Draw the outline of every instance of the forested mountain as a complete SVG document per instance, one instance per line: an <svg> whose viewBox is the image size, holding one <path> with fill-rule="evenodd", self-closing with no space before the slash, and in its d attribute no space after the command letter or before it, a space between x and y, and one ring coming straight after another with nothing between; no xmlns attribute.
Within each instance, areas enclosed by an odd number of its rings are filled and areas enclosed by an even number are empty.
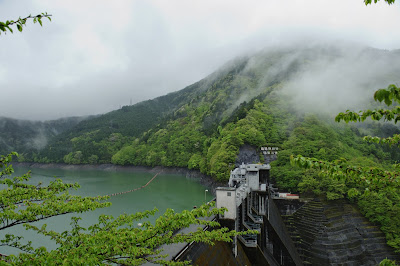
<svg viewBox="0 0 400 266"><path fill-rule="evenodd" d="M329 200L347 198L358 203L361 211L373 222L379 224L386 235L388 243L400 251L399 201L398 185L394 183L377 185L373 182L361 185L353 180L322 177L317 170L296 168L290 165L290 155L301 155L327 161L340 160L356 166L378 167L389 170L400 161L399 148L364 142L361 137L369 134L385 137L400 133L397 124L369 121L359 124L334 123L336 113L350 109L354 110L379 107L381 104L371 101L374 90L400 81L400 51L388 51L343 45L324 45L304 47L284 47L269 49L235 59L204 79L179 91L78 122L77 118L66 123L45 122L37 124L25 121L17 123L6 119L0 120L2 152L14 149L21 154L23 160L41 162L63 162L71 164L100 163L177 167L196 169L221 181L229 179L229 171L234 168L239 150L245 144L257 148L271 144L280 148L278 160L272 163L272 175L280 189L325 197ZM41 133L48 142L41 142Z"/></svg>
<svg viewBox="0 0 400 266"><path fill-rule="evenodd" d="M150 100L146 101L130 106L124 106L118 110L83 121L76 126L66 131L52 139L46 147L40 153L40 162L62 162L79 164L80 163L111 163L111 158L123 145L128 144L136 138L141 136L150 129L160 123L171 118L171 114L191 98L196 97L203 91L214 78L214 74L180 91L172 93Z"/></svg>
<svg viewBox="0 0 400 266"><path fill-rule="evenodd" d="M6 154L12 151L17 151L21 152L19 159L22 160L33 160L33 155L43 149L47 144L49 140L50 140L59 134L75 126L80 122L86 119L85 117L72 117L42 122L43 121L36 121L20 120L2 117L0 117L0 154ZM29 157L25 158L24 155Z"/></svg>
<svg viewBox="0 0 400 266"><path fill-rule="evenodd" d="M399 53L368 48L333 45L317 45L306 47L292 47L268 49L233 60L211 75L185 89L131 106L125 106L118 110L83 121L51 139L35 160L42 162L91 163L103 163L174 166L194 168L219 179L226 179L235 162L239 147L245 143L256 146L271 144L278 145L283 148L278 166L288 165L288 155L292 152L309 156L322 156L324 160L341 157L355 158L364 157L377 162L397 159L382 148L361 142L361 136L373 130L380 134L380 125L376 123L359 128L334 124L332 115L345 109L371 105L371 92L377 88L399 80ZM299 171L279 171L289 178ZM394 131L395 127L385 126L385 130Z"/></svg>

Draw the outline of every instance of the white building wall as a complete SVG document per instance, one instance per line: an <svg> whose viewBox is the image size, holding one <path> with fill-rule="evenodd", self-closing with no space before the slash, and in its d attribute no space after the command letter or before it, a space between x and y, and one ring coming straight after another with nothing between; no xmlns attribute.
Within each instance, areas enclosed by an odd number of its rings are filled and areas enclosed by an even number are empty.
<svg viewBox="0 0 400 266"><path fill-rule="evenodd" d="M247 179L249 188L253 190L258 190L259 188L259 172L257 171L253 171L251 172L247 172Z"/></svg>
<svg viewBox="0 0 400 266"><path fill-rule="evenodd" d="M216 188L216 198L217 208L221 208L224 207L228 209L229 210L224 213L224 219L236 219L237 215L236 210L237 210L236 205L236 190L230 190Z"/></svg>

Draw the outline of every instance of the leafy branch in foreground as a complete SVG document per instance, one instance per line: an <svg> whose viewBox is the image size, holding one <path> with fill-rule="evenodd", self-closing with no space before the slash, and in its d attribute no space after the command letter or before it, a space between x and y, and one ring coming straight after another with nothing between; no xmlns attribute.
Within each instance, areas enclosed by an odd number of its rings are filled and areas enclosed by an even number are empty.
<svg viewBox="0 0 400 266"><path fill-rule="evenodd" d="M371 2L374 1L375 4L379 1L381 0L365 0L364 1L366 5L373 3ZM396 0L383 0L386 2L390 5L396 2L394 1Z"/></svg>
<svg viewBox="0 0 400 266"><path fill-rule="evenodd" d="M335 118L335 122L345 121L346 123L351 122L363 122L369 117L373 120L380 121L383 117L385 121L394 121L396 124L400 119L400 106L396 106L391 110L384 109L372 110L366 110L357 112L349 111L339 113ZM388 106L389 106L395 103L400 104L400 88L393 84L391 84L385 89L380 89L375 92L374 97L374 101L384 102Z"/></svg>
<svg viewBox="0 0 400 266"><path fill-rule="evenodd" d="M351 166L344 160L337 160L333 162L327 162L312 158L301 157L300 155L296 157L291 157L291 164L306 169L314 168L320 171L319 180L316 180L310 177L304 177L302 182L298 185L304 190L308 190L313 192L318 191L326 194L327 199L343 198L345 197L357 203L362 213L372 222L380 226L381 230L385 233L388 245L392 246L396 252L400 252L400 173L388 171L379 168ZM332 184L332 186L327 186L324 184Z"/></svg>
<svg viewBox="0 0 400 266"><path fill-rule="evenodd" d="M385 121L392 121L396 124L400 119L400 106L398 105L391 109L392 110L387 109L367 110L356 112L348 110L344 112L339 113L335 118L335 122L345 121L346 123L353 122L362 122L369 118L378 121L382 119ZM380 89L375 92L374 97L374 101L384 102L388 106L395 104L400 104L400 88L393 84L391 84L385 89ZM399 145L400 141L400 135L395 134L391 137L384 138L367 136L363 138L365 141L376 143L382 143L392 145Z"/></svg>
<svg viewBox="0 0 400 266"><path fill-rule="evenodd" d="M355 185L359 188L361 187L368 188L368 190L374 190L389 186L400 188L400 174L397 172L393 172L373 167L365 167L349 165L345 159L341 159L330 162L319 160L315 158L309 158L299 155L295 157L291 155L291 163L293 166L297 166L304 169L309 169L313 168L320 171L320 175L332 177L339 180L343 180L350 184Z"/></svg>
<svg viewBox="0 0 400 266"><path fill-rule="evenodd" d="M58 248L49 251L44 247L33 249L31 242L23 243L22 237L8 234L0 241L0 246L7 246L20 249L23 253L7 256L6 262L19 265L24 264L48 265L67 264L74 265L78 264L95 265L112 263L126 265L136 265L148 262L169 265L184 265L190 262L172 262L165 259L166 255L161 254L160 246L176 243L197 241L212 245L217 241L231 241L233 236L240 234L256 234L256 231L239 232L230 231L226 228L219 228L219 223L210 219L204 218L224 213L225 209L214 209L215 202L190 211L186 210L176 214L172 209L168 209L163 215L156 219L155 223L145 222L138 228L136 221L140 221L156 213L156 209L139 213L121 215L115 219L111 216L103 215L99 217L99 222L85 229L78 224L80 218L73 217L71 223L72 229L61 233L47 229L46 225L39 227L29 223L70 212L81 212L111 205L108 203L101 203L107 197L81 197L68 195L68 189L79 188L79 184L65 184L58 180L53 181L47 186L26 184L30 177L29 173L21 177L6 178L14 172L10 161L15 153L4 156L0 156L1 184L8 187L0 190L0 230L22 223L26 229L30 229L50 238L58 244ZM177 232L179 229L186 228L194 224L200 227L195 231L184 233ZM199 226L207 226L214 229L210 231L205 231Z"/></svg>
<svg viewBox="0 0 400 266"><path fill-rule="evenodd" d="M40 183L35 185L25 183L30 179L30 172L20 177L9 177L14 171L11 164L12 156L19 156L15 152L5 156L0 156L0 184L4 187L0 191L0 231L20 224L24 224L46 219L51 217L74 212L80 213L111 205L103 201L108 197L84 197L69 195L68 189L75 189L79 188L79 184L64 184L60 179L56 179L46 186ZM18 243L20 238L8 234L1 242L1 247L14 242ZM13 245L26 251L28 246L22 245Z"/></svg>
<svg viewBox="0 0 400 266"><path fill-rule="evenodd" d="M304 169L316 169L319 173L318 180L312 177L305 176L299 184L299 189L317 194L325 194L327 199L347 198L356 202L364 215L372 222L380 226L381 230L385 233L388 245L392 246L396 252L400 252L400 173L397 171L388 171L380 168L372 167L364 167L349 165L347 161L342 159L331 162L324 161L313 158L309 158L298 155L297 157L291 156L291 164ZM385 89L380 89L375 92L374 97L375 101L383 102L388 106L397 105L391 109L366 110L357 112L347 111L336 116L335 121L356 122L362 122L369 118L375 120L394 121L396 124L400 119L400 88L392 84ZM400 135L396 134L392 136L385 138L366 136L362 139L369 142L382 143L393 145L399 145L400 141ZM386 0L390 4L395 2ZM394 165L398 168L400 165Z"/></svg>
<svg viewBox="0 0 400 266"><path fill-rule="evenodd" d="M390 146L395 145L399 146L400 142L400 134L395 134L391 137L389 137L385 138L368 136L363 137L364 140L368 142L380 144L378 143L387 144Z"/></svg>
<svg viewBox="0 0 400 266"><path fill-rule="evenodd" d="M38 264L76 264L99 265L111 263L122 265L139 265L147 262L166 265L188 265L190 261L175 262L166 260L159 247L165 244L170 244L195 241L213 245L215 241L231 241L233 236L240 234L257 233L252 231L238 233L224 228L214 229L220 226L218 222L201 218L224 213L225 209L214 209L214 202L189 211L185 210L179 214L169 209L153 223L145 222L139 226L135 223L156 213L157 209L128 215L121 215L115 219L111 216L103 215L99 217L99 222L86 229L79 226L79 218L73 217L71 222L72 230L60 233L47 230L45 225L40 228L32 225L26 225L27 228L32 229L43 235L48 236L59 244L59 248L48 252L44 247L17 256L9 256L9 261L16 264L28 263L33 261ZM200 227L196 231L187 233L175 233L180 229L188 227L195 223ZM203 225L215 228L210 231L204 230L199 226Z"/></svg>
<svg viewBox="0 0 400 266"><path fill-rule="evenodd" d="M22 32L23 28L28 20L31 19L33 20L33 23L37 23L38 22L42 27L42 18L48 18L51 22L51 17L52 15L45 13L41 13L41 14L34 16L30 15L24 18L21 18L21 17L17 20L16 21L12 20L8 20L5 22L1 22L0 20L0 35L3 31L5 33L8 31L7 30L12 33L14 32L10 26L11 26L15 24L20 32Z"/></svg>

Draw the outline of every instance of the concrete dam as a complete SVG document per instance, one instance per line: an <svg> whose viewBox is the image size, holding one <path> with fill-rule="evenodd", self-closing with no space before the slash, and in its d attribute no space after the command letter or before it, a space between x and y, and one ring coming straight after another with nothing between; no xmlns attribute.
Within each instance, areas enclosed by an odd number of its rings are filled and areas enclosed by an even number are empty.
<svg viewBox="0 0 400 266"><path fill-rule="evenodd" d="M170 249L170 259L175 261L186 260L191 260L193 265L358 265L378 265L385 257L400 262L400 256L394 253L393 249L387 245L384 234L362 216L356 207L345 200L327 201L318 198L310 199L302 199L297 195L278 192L273 183L273 178L270 177L270 162L276 158L278 149L274 147L265 147L261 149L265 159L265 164L242 164L231 172L228 186L216 188L216 207L223 207L227 209L223 216L210 218L218 220L221 226L238 231L255 230L257 234L242 235L235 237L231 243L220 242L212 247L202 243L189 243ZM209 227L202 230L211 230Z"/></svg>

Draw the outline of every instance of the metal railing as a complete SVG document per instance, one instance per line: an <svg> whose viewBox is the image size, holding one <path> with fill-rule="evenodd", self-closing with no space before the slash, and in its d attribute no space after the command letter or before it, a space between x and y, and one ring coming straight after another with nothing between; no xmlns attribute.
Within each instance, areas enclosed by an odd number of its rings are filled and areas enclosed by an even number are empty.
<svg viewBox="0 0 400 266"><path fill-rule="evenodd" d="M245 236L239 235L238 238L246 247L255 247L253 248L257 247L257 241L256 237L258 236L254 235L255 236L255 240L253 237L246 237L246 235L243 235ZM253 236L251 235L247 235L248 236Z"/></svg>
<svg viewBox="0 0 400 266"><path fill-rule="evenodd" d="M174 261L178 261L185 253L195 242L196 241L191 241L193 242L188 243L174 256L173 256L171 260ZM211 216L211 221L215 221L217 220L217 216L213 215L215 216ZM207 231L210 228L207 224L205 227L204 225L203 231ZM213 201L217 201L216 200L215 196L213 199L208 202L207 203L207 204Z"/></svg>

